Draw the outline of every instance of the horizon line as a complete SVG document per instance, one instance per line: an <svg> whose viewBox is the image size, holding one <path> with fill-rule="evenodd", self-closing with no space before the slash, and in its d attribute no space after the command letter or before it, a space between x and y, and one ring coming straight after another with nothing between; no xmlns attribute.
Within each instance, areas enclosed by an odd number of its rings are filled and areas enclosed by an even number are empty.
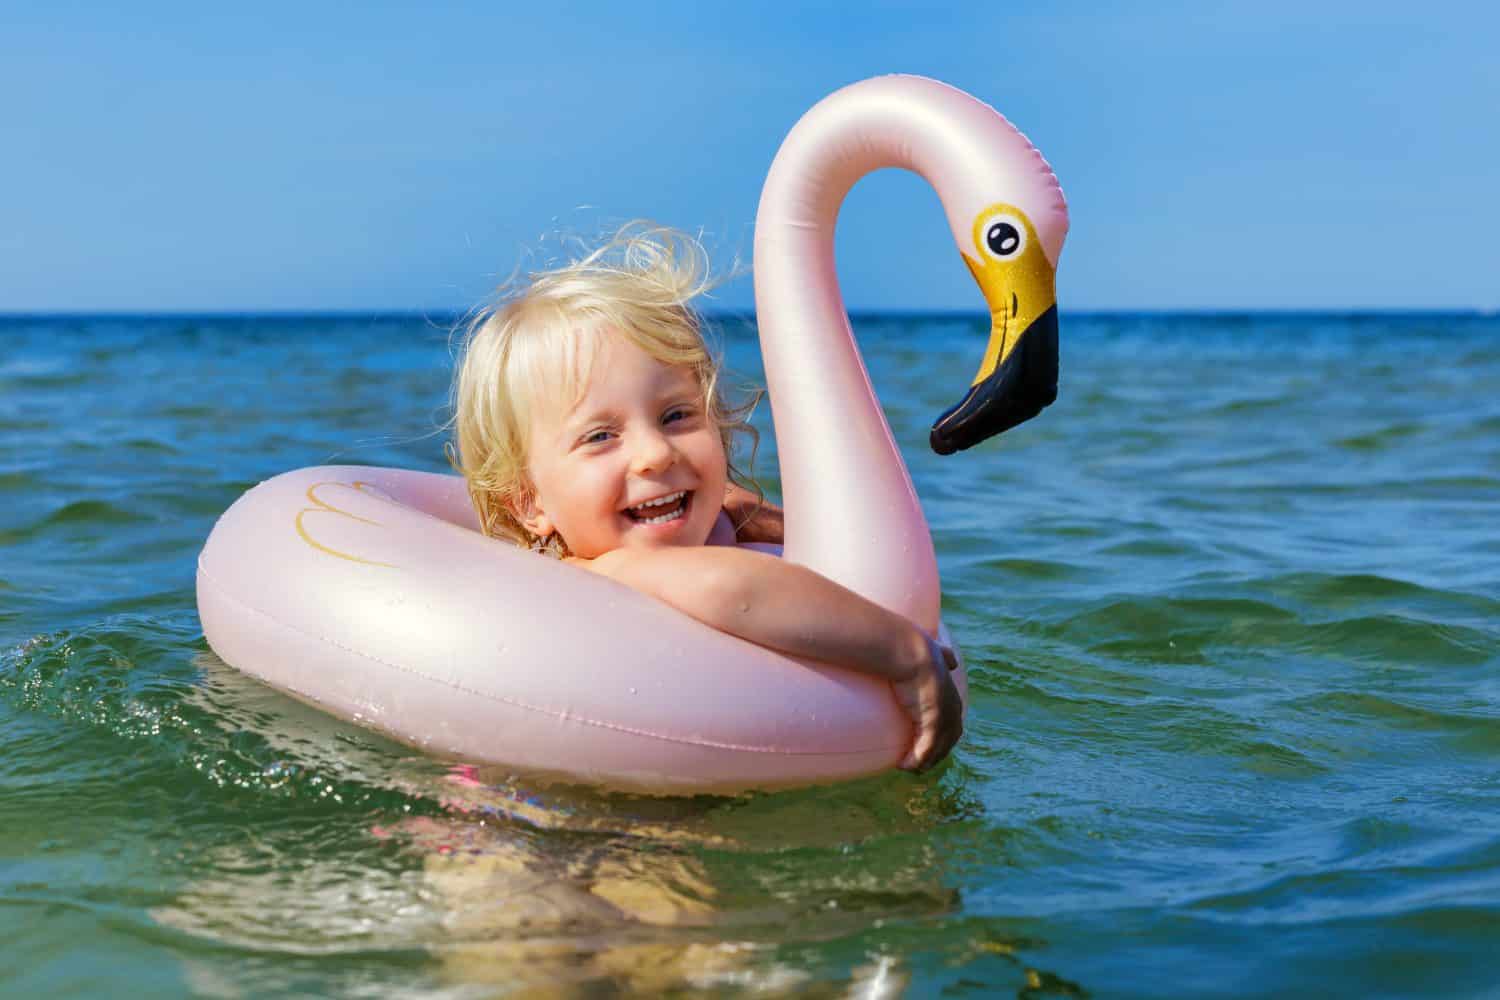
<svg viewBox="0 0 1500 1000"><path fill-rule="evenodd" d="M0 310L0 322L33 321L136 319L251 319L274 320L313 319L440 319L447 323L463 320L472 310L405 308L260 308L252 309L200 309ZM1060 315L1087 318L1144 317L1324 316L1328 317L1395 316L1471 317L1484 318L1500 315L1500 310L1482 307L1275 307L1193 306L1189 307L1113 307L1060 309ZM882 317L981 319L988 315L984 309L958 308L854 308L846 311L850 319ZM749 307L700 310L700 314L709 320L754 318L758 310Z"/></svg>

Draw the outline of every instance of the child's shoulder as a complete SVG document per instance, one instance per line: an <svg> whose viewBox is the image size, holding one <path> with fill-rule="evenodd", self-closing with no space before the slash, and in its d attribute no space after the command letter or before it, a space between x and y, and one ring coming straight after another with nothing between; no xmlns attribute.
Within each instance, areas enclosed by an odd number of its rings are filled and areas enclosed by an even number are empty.
<svg viewBox="0 0 1500 1000"><path fill-rule="evenodd" d="M727 509L721 509L704 544L709 545L735 545L737 541L735 526Z"/></svg>

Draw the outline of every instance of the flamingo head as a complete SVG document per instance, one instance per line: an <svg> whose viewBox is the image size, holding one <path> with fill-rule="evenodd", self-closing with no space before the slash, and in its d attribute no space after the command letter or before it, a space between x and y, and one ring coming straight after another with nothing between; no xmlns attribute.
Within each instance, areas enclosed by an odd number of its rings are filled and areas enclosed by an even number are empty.
<svg viewBox="0 0 1500 1000"><path fill-rule="evenodd" d="M966 396L936 420L929 436L932 449L944 455L963 450L1034 417L1057 397L1058 357L1058 327L1054 267L1032 222L1019 207L996 202L977 214L972 225L972 246L960 250L984 296L991 314L991 332L983 360Z"/></svg>

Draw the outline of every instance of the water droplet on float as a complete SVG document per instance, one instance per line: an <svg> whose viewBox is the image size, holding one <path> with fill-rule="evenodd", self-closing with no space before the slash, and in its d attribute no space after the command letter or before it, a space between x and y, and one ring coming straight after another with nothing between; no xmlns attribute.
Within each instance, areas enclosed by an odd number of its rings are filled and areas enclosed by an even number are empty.
<svg viewBox="0 0 1500 1000"><path fill-rule="evenodd" d="M629 693L633 695L637 693L637 688L633 686L629 688Z"/></svg>

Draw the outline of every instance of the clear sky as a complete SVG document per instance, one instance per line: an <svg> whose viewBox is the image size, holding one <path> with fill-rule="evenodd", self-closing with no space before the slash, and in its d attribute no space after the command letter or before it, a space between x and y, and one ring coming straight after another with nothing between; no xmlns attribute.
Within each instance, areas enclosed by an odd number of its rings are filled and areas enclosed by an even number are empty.
<svg viewBox="0 0 1500 1000"><path fill-rule="evenodd" d="M1500 308L1500 8L1492 3L1269 0L1126 3L688 3L504 4L108 3L8 5L0 32L0 311L398 309L446 310L468 306L543 236L642 216L705 233L723 263L749 250L758 190L779 141L801 113L832 89L866 76L905 71L945 79L994 105L1028 134L1058 170L1074 219L1058 277L1062 308ZM856 308L980 308L981 300L957 258L934 195L919 179L889 170L860 182L841 215L839 268L847 301ZM722 290L721 306L749 305L748 279Z"/></svg>

